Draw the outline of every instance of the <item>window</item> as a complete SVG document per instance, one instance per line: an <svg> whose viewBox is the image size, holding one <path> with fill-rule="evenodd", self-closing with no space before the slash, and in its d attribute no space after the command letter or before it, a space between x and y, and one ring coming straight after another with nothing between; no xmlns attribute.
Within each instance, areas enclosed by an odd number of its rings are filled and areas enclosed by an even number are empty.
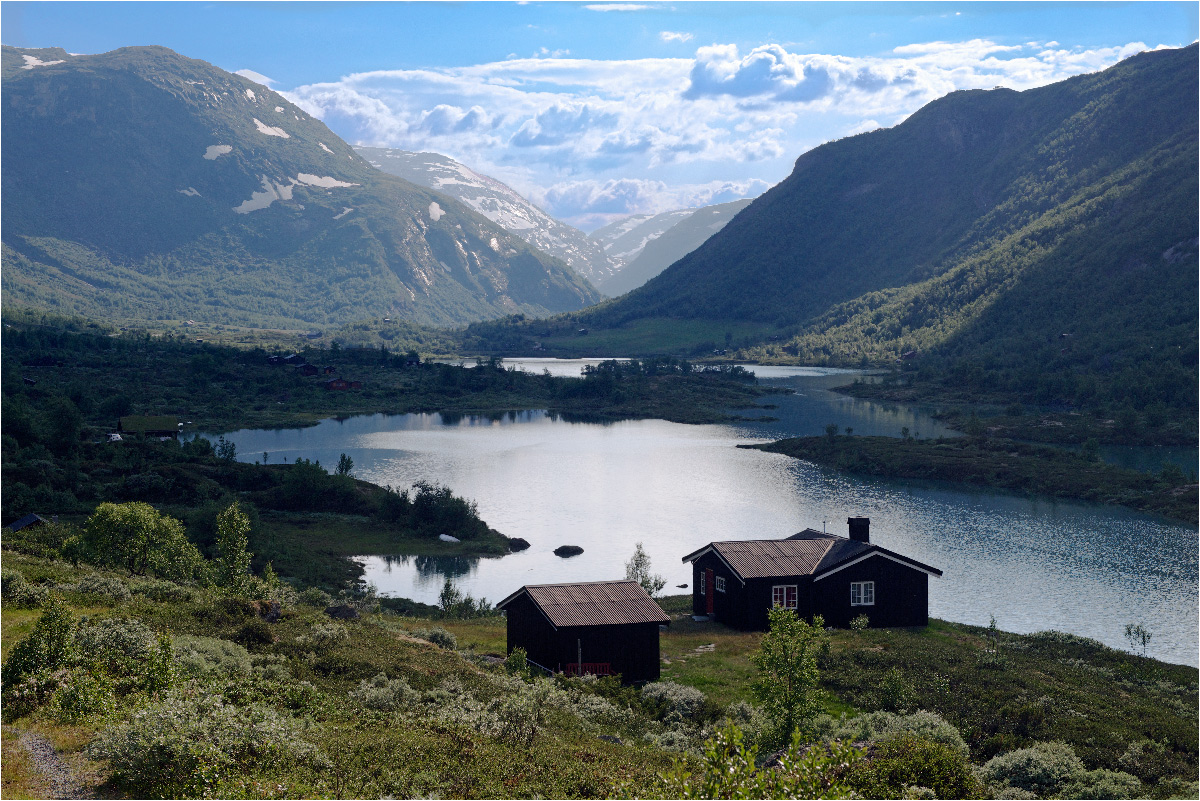
<svg viewBox="0 0 1200 801"><path fill-rule="evenodd" d="M798 606L798 585L776 585L772 587L772 599L773 605L782 607L786 609L796 610Z"/></svg>
<svg viewBox="0 0 1200 801"><path fill-rule="evenodd" d="M719 577L715 577L715 587L716 591L724 593L726 590L726 581L724 577L717 576Z"/></svg>
<svg viewBox="0 0 1200 801"><path fill-rule="evenodd" d="M865 606L874 605L875 601L874 582L871 581L867 582L852 582L850 586L851 594L851 606Z"/></svg>
<svg viewBox="0 0 1200 801"><path fill-rule="evenodd" d="M704 595L706 594L706 574L703 570L699 574L699 594Z"/></svg>

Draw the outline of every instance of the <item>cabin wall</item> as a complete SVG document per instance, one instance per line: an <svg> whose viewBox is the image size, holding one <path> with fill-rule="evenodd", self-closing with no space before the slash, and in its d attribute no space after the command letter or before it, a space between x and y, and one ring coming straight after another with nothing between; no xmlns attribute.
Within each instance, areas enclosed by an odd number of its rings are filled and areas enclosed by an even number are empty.
<svg viewBox="0 0 1200 801"><path fill-rule="evenodd" d="M660 677L660 631L658 623L629 624L563 628L558 631L556 637L557 661L546 666L558 670L565 670L568 663L577 661L578 647L582 649L582 662L610 663L614 672L620 673L625 683L655 681Z"/></svg>
<svg viewBox="0 0 1200 801"><path fill-rule="evenodd" d="M552 670L559 659L559 651L556 632L549 622L527 595L523 593L508 604L505 610L507 619L507 650L509 654L517 647L524 648L530 660Z"/></svg>
<svg viewBox="0 0 1200 801"><path fill-rule="evenodd" d="M713 586L706 587L706 592L713 594L714 620L736 628L747 628L747 615L748 609L741 581L715 553L708 553L693 562L693 613L697 615L706 615L706 596L700 594L700 577L707 569L712 569L714 573ZM724 592L718 592L715 587L715 577L724 577L726 588Z"/></svg>
<svg viewBox="0 0 1200 801"><path fill-rule="evenodd" d="M928 625L928 574L884 557L875 555L858 563L812 582L812 602L814 612L824 617L826 625L838 628L847 628L852 619L865 613L869 618L871 627L907 627ZM851 582L874 581L875 603L869 606L851 606Z"/></svg>

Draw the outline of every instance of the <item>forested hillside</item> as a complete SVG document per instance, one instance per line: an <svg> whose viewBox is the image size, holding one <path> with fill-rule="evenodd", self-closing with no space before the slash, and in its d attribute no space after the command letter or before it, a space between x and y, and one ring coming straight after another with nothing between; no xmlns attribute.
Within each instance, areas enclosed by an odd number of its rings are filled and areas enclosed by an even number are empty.
<svg viewBox="0 0 1200 801"><path fill-rule="evenodd" d="M426 324L451 325L518 312L542 314L582 308L601 296L565 264L542 253L448 197L378 171L316 119L266 87L161 47L130 47L99 55L73 56L61 51L3 48L3 253L6 308L34 308L107 320L196 320L268 328L301 328L343 324L370 317L394 316Z"/></svg>

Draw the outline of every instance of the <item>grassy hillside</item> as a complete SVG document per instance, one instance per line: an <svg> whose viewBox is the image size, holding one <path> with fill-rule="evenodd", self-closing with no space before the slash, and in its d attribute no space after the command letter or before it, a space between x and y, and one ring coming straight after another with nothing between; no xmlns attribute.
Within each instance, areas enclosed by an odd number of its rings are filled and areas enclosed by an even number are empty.
<svg viewBox="0 0 1200 801"><path fill-rule="evenodd" d="M754 738L762 719L746 701L760 636L678 617L662 635L663 681L638 690L607 681L539 680L501 664L505 638L503 618L398 617L359 598L359 618L336 622L320 611L327 600L318 593L282 593L278 620L267 605L218 591L55 562L5 550L3 625L5 675L5 796L36 794L40 777L22 756L16 732L39 732L58 748L86 789L105 797L273 797L442 795L456 797L659 797L665 789L658 777L677 758L694 768L700 743L725 722L736 721ZM835 736L867 742L870 759L842 778L862 794L901 798L907 783L941 787L946 771L975 764L984 776L1023 780L993 758L1057 740L1072 753L1041 786L1081 797L1189 797L1195 793L1197 670L1118 652L1087 640L1055 633L1021 636L935 621L927 630L837 631L820 663L823 714L809 728L809 741ZM16 646L36 631L45 638L52 597L62 604L66 650L52 658L56 672L16 691ZM1012 797L1012 785L982 783L966 769L973 797ZM898 764L890 753L898 742L919 749Z"/></svg>

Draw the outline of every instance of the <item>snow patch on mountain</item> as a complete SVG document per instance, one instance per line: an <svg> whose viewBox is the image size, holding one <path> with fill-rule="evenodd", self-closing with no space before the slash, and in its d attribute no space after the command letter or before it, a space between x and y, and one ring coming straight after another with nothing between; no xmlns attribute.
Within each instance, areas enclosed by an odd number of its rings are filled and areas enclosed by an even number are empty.
<svg viewBox="0 0 1200 801"><path fill-rule="evenodd" d="M187 189L183 189L177 190L180 194L191 197L198 197L202 195L192 187L189 186Z"/></svg>
<svg viewBox="0 0 1200 801"><path fill-rule="evenodd" d="M350 207L344 207L342 212L338 214L333 217L334 220L338 220L344 217L355 210Z"/></svg>
<svg viewBox="0 0 1200 801"><path fill-rule="evenodd" d="M333 154L333 151L322 142L318 142L319 146L326 152L332 154Z"/></svg>
<svg viewBox="0 0 1200 801"><path fill-rule="evenodd" d="M268 126L256 118L252 118L258 131L265 135L280 137L285 139L290 138L289 134L281 128Z"/></svg>
<svg viewBox="0 0 1200 801"><path fill-rule="evenodd" d="M247 88L245 91L247 98L252 101L256 101L256 97L255 92L251 89Z"/></svg>
<svg viewBox="0 0 1200 801"><path fill-rule="evenodd" d="M207 160L214 160L232 151L232 147L227 145L212 145L207 148L203 158Z"/></svg>
<svg viewBox="0 0 1200 801"><path fill-rule="evenodd" d="M64 63L63 59L48 61L43 61L35 56L26 54L22 56L26 63L22 67L22 69L29 70L39 66L47 66Z"/></svg>
<svg viewBox="0 0 1200 801"><path fill-rule="evenodd" d="M431 218L433 222L437 222L445 213L438 203L436 201L430 203L428 210Z"/></svg>
<svg viewBox="0 0 1200 801"><path fill-rule="evenodd" d="M295 183L293 180L290 184L273 183L266 175L261 175L263 190L252 193L251 197L232 209L237 213L245 214L268 207L277 200L285 201L291 200Z"/></svg>
<svg viewBox="0 0 1200 801"><path fill-rule="evenodd" d="M284 112L284 108L280 106L276 106L275 108L275 112L278 113L282 113Z"/></svg>
<svg viewBox="0 0 1200 801"><path fill-rule="evenodd" d="M311 174L301 173L297 177L296 182L307 185L327 188L360 186L356 183L344 182L331 177L322 177Z"/></svg>

